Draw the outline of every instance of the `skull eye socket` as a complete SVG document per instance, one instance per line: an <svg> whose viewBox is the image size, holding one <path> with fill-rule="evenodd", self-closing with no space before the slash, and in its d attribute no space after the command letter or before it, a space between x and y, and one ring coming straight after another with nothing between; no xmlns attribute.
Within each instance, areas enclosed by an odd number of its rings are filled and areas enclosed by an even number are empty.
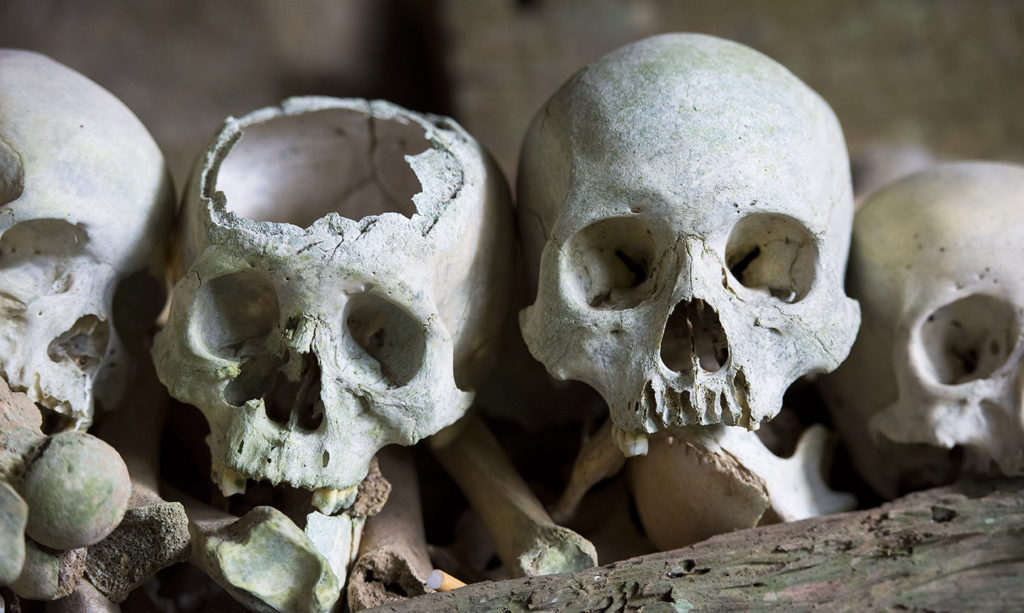
<svg viewBox="0 0 1024 613"><path fill-rule="evenodd" d="M1006 362L1017 343L1018 329L1015 311L1012 305L996 297L979 294L975 294L955 301L934 311L922 324L919 331L921 345L925 353L928 374L941 383L948 385L956 385L990 376Z"/></svg>
<svg viewBox="0 0 1024 613"><path fill-rule="evenodd" d="M350 337L368 358L372 360L374 367L392 387L400 387L405 385L420 371L426 348L424 328L402 308L378 295L361 293L350 301L346 322Z"/></svg>
<svg viewBox="0 0 1024 613"><path fill-rule="evenodd" d="M738 222L733 229L728 240L726 251L726 263L733 277L745 287L765 293L786 303L794 303L804 298L810 290L815 280L815 268L818 257L816 241L806 227L794 218L782 215L760 213L749 215Z"/></svg>
<svg viewBox="0 0 1024 613"><path fill-rule="evenodd" d="M212 353L222 356L238 357L248 342L264 338L276 327L280 316L280 307L278 297L271 283L258 273L247 271L240 271L218 277L203 283L198 292L193 313L200 337Z"/></svg>
<svg viewBox="0 0 1024 613"><path fill-rule="evenodd" d="M18 297L0 294L0 299L6 298L5 302L16 300L24 295L29 297L55 295L67 292L72 286L73 259L82 253L88 240L86 233L83 229L62 220L52 219L35 219L21 222L8 229L0 238L0 278L6 291L13 291Z"/></svg>
<svg viewBox="0 0 1024 613"><path fill-rule="evenodd" d="M634 307L653 295L655 290L656 246L653 233L640 219L632 217L622 217L598 221L581 230L568 243L568 262L575 286L581 298L592 308L604 310L621 310Z"/></svg>

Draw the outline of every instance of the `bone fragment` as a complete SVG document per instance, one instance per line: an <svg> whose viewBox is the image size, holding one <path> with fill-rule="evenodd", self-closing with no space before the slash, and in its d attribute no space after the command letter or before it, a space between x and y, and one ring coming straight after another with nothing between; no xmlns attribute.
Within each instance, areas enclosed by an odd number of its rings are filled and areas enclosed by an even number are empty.
<svg viewBox="0 0 1024 613"><path fill-rule="evenodd" d="M27 520L28 508L25 502L7 482L0 481L0 550L3 554L0 558L0 586L8 585L17 579L22 569L25 559L25 543L24 530Z"/></svg>
<svg viewBox="0 0 1024 613"><path fill-rule="evenodd" d="M437 458L459 486L473 507L480 515L505 565L514 576L536 575L580 570L596 565L596 553L592 544L570 529L556 525L511 464L495 438L478 416L467 417L461 434L447 445L433 450Z"/></svg>
<svg viewBox="0 0 1024 613"><path fill-rule="evenodd" d="M613 437L614 424L610 419L583 444L574 463L569 482L560 499L551 510L551 516L556 523L565 524L575 516L581 500L590 489L599 482L618 473L624 465L625 457Z"/></svg>
<svg viewBox="0 0 1024 613"><path fill-rule="evenodd" d="M388 447L379 452L377 457L383 474L391 484L390 497L380 512L367 519L359 550L359 556L352 570L347 592L349 607L353 612L426 593L424 584L431 570L421 511L419 486L412 458L408 450L397 447Z"/></svg>
<svg viewBox="0 0 1024 613"><path fill-rule="evenodd" d="M375 516L385 506L393 486L382 476L376 456L371 460L368 474L358 485L342 490L319 489L313 493L312 503L318 510L307 515L305 531L313 544L328 561L341 586L345 585L349 569L356 559L359 549L364 526L368 517ZM345 513L339 513L343 508Z"/></svg>
<svg viewBox="0 0 1024 613"><path fill-rule="evenodd" d="M315 548L327 561L337 580L339 586L344 586L348 575L348 569L355 560L366 518L347 514L327 515L315 511L307 515L305 533Z"/></svg>
<svg viewBox="0 0 1024 613"><path fill-rule="evenodd" d="M69 596L47 603L44 613L120 613L121 607L116 603L108 599L94 586L88 581L80 581L75 590Z"/></svg>
<svg viewBox="0 0 1024 613"><path fill-rule="evenodd" d="M25 561L22 571L17 580L12 583L10 587L18 596L30 600L54 600L65 597L73 592L81 580L84 573L86 550L81 548L68 551L56 551L40 545L29 539L25 539Z"/></svg>
<svg viewBox="0 0 1024 613"><path fill-rule="evenodd" d="M182 504L177 502L164 502L128 509L121 523L106 539L88 548L86 567L87 578L110 600L118 603L126 599L130 593L158 571L173 564L184 561L188 558L190 542L187 518Z"/></svg>
<svg viewBox="0 0 1024 613"><path fill-rule="evenodd" d="M814 425L804 431L791 458L781 458L771 453L754 433L741 428L722 426L685 428L672 431L672 436L654 438L649 455L631 461L630 478L638 512L649 537L659 549L666 550L685 546L724 532L756 526L770 509L779 520L787 522L852 509L857 501L849 494L835 492L825 484L822 473L829 433L822 425Z"/></svg>
<svg viewBox="0 0 1024 613"><path fill-rule="evenodd" d="M319 613L331 610L340 595L341 586L328 561L317 549L309 537L281 512L269 506L258 506L240 519L182 495L188 517L192 543L190 561L201 569L239 602L254 611L281 613Z"/></svg>

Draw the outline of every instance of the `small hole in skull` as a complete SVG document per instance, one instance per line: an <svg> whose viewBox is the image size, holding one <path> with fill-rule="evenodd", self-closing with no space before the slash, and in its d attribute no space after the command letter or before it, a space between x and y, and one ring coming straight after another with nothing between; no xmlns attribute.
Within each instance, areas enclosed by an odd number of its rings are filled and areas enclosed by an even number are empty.
<svg viewBox="0 0 1024 613"><path fill-rule="evenodd" d="M798 220L787 216L762 213L755 213L747 216L740 220L733 229L728 240L726 251L726 263L732 276L742 285L787 303L797 302L806 296L813 284L818 257L816 243L813 236Z"/></svg>
<svg viewBox="0 0 1024 613"><path fill-rule="evenodd" d="M417 211L411 198L420 191L420 183L404 156L422 153L431 147L421 126L396 120L377 118L348 109L328 109L287 116L279 116L248 126L222 162L216 177L216 189L224 193L228 210L253 220L289 223L306 228L332 211L355 220L387 212L395 212L409 217Z"/></svg>
<svg viewBox="0 0 1024 613"><path fill-rule="evenodd" d="M702 299L677 303L667 322L661 344L661 357L664 364L674 372L688 372L699 366L703 371L716 372L727 362L729 355L728 341L717 312Z"/></svg>
<svg viewBox="0 0 1024 613"><path fill-rule="evenodd" d="M655 270L656 248L653 235L640 218L624 217L602 220L588 226L576 234L569 242L568 255L577 288L586 304L597 309L615 310L635 307L653 294L655 290Z"/></svg>
<svg viewBox="0 0 1024 613"><path fill-rule="evenodd" d="M920 341L925 354L930 375L940 383L954 385L988 377L997 371L1007 360L1017 341L1017 324L1014 306L990 295L976 294L955 301L936 310L924 320L920 329Z"/></svg>
<svg viewBox="0 0 1024 613"><path fill-rule="evenodd" d="M109 324L91 313L81 317L68 329L50 343L47 350L48 357L54 362L71 361L81 372L89 374L95 374L106 352L110 336Z"/></svg>
<svg viewBox="0 0 1024 613"><path fill-rule="evenodd" d="M74 429L75 420L71 417L48 407L40 403L35 403L40 412L41 418L41 423L40 430L46 435L50 436L62 432Z"/></svg>
<svg viewBox="0 0 1024 613"><path fill-rule="evenodd" d="M330 453L325 450L322 454L321 462L323 468L327 468L330 462Z"/></svg>
<svg viewBox="0 0 1024 613"><path fill-rule="evenodd" d="M400 307L381 297L373 294L361 294L354 297L349 306L346 322L351 339L361 350L362 355L370 359L370 365L393 387L399 387L408 383L420 369L426 349L424 328Z"/></svg>

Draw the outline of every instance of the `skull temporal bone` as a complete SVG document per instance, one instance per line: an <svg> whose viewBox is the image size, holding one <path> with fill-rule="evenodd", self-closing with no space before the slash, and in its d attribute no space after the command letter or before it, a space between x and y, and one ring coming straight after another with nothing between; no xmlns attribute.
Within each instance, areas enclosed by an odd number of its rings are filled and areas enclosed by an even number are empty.
<svg viewBox="0 0 1024 613"><path fill-rule="evenodd" d="M962 469L1024 476L1024 367L1024 278L1018 264L1022 254L1024 219L1024 167L1002 163L962 162L941 165L901 180L872 194L855 218L848 287L863 307L863 325L846 364L818 382L838 430L845 440L858 471L883 497L953 481Z"/></svg>
<svg viewBox="0 0 1024 613"><path fill-rule="evenodd" d="M185 274L174 290L169 324L154 344L159 375L175 396L202 409L211 426L209 441L215 466L246 477L307 488L345 489L361 481L376 450L391 443L412 444L460 418L473 396L470 391L493 356L496 332L506 301L504 279L510 274L511 212L503 179L477 144L458 126L444 118L419 115L381 101L297 98L228 122L197 168L185 206Z"/></svg>
<svg viewBox="0 0 1024 613"><path fill-rule="evenodd" d="M86 77L42 55L22 50L0 50L0 375L39 405L70 417L79 429L91 425L95 406L115 410L130 386L142 340L164 303L165 246L174 211L174 193L163 156L148 131L123 103Z"/></svg>
<svg viewBox="0 0 1024 613"><path fill-rule="evenodd" d="M675 425L726 423L754 428L779 412L783 392L793 380L809 372L833 370L847 354L859 322L859 308L841 290L852 216L852 199L845 144L837 121L825 102L779 64L741 45L702 35L676 34L650 38L617 50L576 74L538 111L525 140L519 175L519 207L524 240L537 300L520 315L523 334L531 351L556 378L582 380L597 389L608 403L625 453L643 452L644 435Z"/></svg>

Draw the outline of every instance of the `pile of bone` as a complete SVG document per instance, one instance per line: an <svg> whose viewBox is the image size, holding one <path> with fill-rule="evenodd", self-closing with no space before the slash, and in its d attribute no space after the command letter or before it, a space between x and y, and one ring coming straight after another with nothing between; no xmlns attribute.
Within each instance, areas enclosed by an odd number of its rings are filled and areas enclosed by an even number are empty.
<svg viewBox="0 0 1024 613"><path fill-rule="evenodd" d="M570 571L699 541L722 532L848 510L866 504L958 478L1024 474L1021 378L1024 278L1014 263L1024 243L1024 167L982 162L941 165L875 191L855 216L848 158L840 125L828 105L786 69L752 49L708 36L674 33L617 49L575 75L539 110L525 137L513 209L506 181L479 144L449 118L415 113L383 101L305 97L228 120L196 162L172 229L176 201L163 158L142 124L107 91L42 55L0 50L0 612L48 600L47 611L302 611L356 610L473 581ZM832 426L842 441L835 470Z"/></svg>

